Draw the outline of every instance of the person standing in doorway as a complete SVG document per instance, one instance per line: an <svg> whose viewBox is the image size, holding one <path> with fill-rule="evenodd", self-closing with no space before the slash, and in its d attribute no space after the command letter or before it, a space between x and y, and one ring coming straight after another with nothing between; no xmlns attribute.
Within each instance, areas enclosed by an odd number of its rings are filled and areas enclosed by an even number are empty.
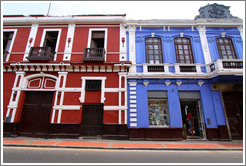
<svg viewBox="0 0 246 166"><path fill-rule="evenodd" d="M192 117L191 112L188 112L187 116L186 117L187 124L188 128L188 132L191 133L192 129Z"/></svg>

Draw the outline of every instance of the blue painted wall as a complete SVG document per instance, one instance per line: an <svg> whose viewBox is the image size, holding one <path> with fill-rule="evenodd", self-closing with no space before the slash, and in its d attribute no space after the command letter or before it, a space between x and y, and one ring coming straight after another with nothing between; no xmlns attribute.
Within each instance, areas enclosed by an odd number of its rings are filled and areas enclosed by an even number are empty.
<svg viewBox="0 0 246 166"><path fill-rule="evenodd" d="M161 38L162 44L163 55L164 63L166 63L173 64L177 62L176 58L174 42L174 38L180 36L180 33L184 33L184 37L186 37L190 38L192 46L193 54L195 62L196 63L198 63L205 64L204 55L203 57L202 47L198 30L194 28L193 32L191 28L170 28L170 31L166 28L164 32L163 28L147 27L143 27L141 32L139 28L136 28L135 38L136 40L136 64L141 64L146 63L145 42L145 38L150 37L151 37L151 33L155 33L155 37L157 37ZM143 72L143 70L141 66L137 66L137 72ZM169 67L170 72L174 72L174 67ZM203 72L205 72L205 68L204 67Z"/></svg>
<svg viewBox="0 0 246 166"><path fill-rule="evenodd" d="M224 32L226 33L226 37L231 38L233 42L236 53L238 59L243 59L243 42L241 37L240 34L239 30L236 28L209 28L209 26L206 30L206 34L208 42L210 53L212 61L214 61L218 59L220 59L218 50L215 38L221 37L221 33Z"/></svg>
<svg viewBox="0 0 246 166"><path fill-rule="evenodd" d="M148 102L147 91L152 90L163 90L167 91L168 97L168 102L170 122L170 127L182 127L182 117L181 113L180 102L178 92L181 91L200 91L202 109L205 123L207 128L216 128L220 125L226 125L224 113L220 95L218 91L212 91L210 82L205 80L200 80L206 82L201 86L197 85L197 80L168 80L172 82L169 86L166 86L165 83L167 80L147 79L143 80L141 79L137 80L133 80L129 79L128 81L133 81L133 82L137 81L136 89L137 95L136 93L137 99L137 127L149 127L148 112ZM128 107L128 127L130 127L130 112ZM179 87L176 83L176 81L181 81L183 82ZM143 82L150 82L146 87ZM128 104L130 99L128 94ZM210 123L208 123L208 118L210 119Z"/></svg>

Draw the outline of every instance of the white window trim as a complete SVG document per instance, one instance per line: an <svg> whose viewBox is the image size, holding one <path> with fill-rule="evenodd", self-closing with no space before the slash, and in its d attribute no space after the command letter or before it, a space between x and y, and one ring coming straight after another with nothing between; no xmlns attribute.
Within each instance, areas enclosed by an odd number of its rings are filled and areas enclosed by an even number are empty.
<svg viewBox="0 0 246 166"><path fill-rule="evenodd" d="M43 47L44 42L46 34L46 32L53 31L58 31L58 35L57 40L55 51L56 52L54 56L54 61L56 61L58 49L59 47L60 38L62 29L44 29L43 32L40 44L40 47Z"/></svg>
<svg viewBox="0 0 246 166"><path fill-rule="evenodd" d="M101 86L101 103L104 103L105 97L104 99L105 87L105 83L106 77L81 77L82 81L82 88L80 100L81 103L84 103L85 99L85 88L86 80L100 80L102 81Z"/></svg>
<svg viewBox="0 0 246 166"><path fill-rule="evenodd" d="M90 48L91 46L91 41L92 31L104 31L105 32L104 41L105 56L105 60L106 62L107 48L107 44L108 30L107 28L90 28L89 31L88 39L87 48Z"/></svg>
<svg viewBox="0 0 246 166"><path fill-rule="evenodd" d="M15 39L17 33L17 29L3 29L3 32L13 32L13 35L10 46L8 50L5 50L9 52L6 58L6 62L10 61L9 60L12 49Z"/></svg>

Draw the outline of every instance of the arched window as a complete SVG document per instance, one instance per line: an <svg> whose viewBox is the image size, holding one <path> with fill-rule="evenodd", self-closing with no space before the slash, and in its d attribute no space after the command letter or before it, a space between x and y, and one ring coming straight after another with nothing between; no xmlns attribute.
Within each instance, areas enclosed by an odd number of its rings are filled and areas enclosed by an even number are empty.
<svg viewBox="0 0 246 166"><path fill-rule="evenodd" d="M174 38L175 50L176 53L177 63L185 63L190 64L194 63L193 53L192 51L191 42L189 38L183 37L176 37L178 38Z"/></svg>
<svg viewBox="0 0 246 166"><path fill-rule="evenodd" d="M219 53L221 59L237 59L236 53L233 45L232 39L224 37L218 37L220 38L216 38L216 41Z"/></svg>
<svg viewBox="0 0 246 166"><path fill-rule="evenodd" d="M158 64L163 63L163 58L162 47L162 43L160 38L152 37L150 37L145 39L146 53L146 62L152 64Z"/></svg>

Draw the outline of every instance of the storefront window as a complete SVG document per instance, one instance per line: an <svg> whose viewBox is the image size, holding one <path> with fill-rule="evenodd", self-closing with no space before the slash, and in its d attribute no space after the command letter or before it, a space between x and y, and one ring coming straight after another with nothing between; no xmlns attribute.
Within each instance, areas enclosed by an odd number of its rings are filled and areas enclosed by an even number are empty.
<svg viewBox="0 0 246 166"><path fill-rule="evenodd" d="M148 108L149 122L149 126L162 127L169 127L169 115L168 104L168 100L164 97L166 96L166 92L164 91L158 91L156 92L152 91L148 93Z"/></svg>

